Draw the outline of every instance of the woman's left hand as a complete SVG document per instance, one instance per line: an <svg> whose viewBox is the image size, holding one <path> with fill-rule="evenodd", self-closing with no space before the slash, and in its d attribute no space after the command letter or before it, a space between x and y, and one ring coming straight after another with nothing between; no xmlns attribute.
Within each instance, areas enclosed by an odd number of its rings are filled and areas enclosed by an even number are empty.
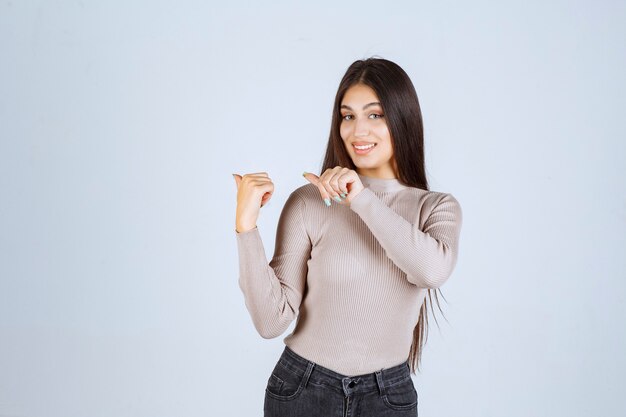
<svg viewBox="0 0 626 417"><path fill-rule="evenodd" d="M317 186L320 192L322 199L324 199L327 206L330 206L331 199L335 202L341 204L348 204L362 191L364 187L356 171L343 167L337 166L334 168L329 168L319 177L312 173L304 173L303 175L308 181Z"/></svg>

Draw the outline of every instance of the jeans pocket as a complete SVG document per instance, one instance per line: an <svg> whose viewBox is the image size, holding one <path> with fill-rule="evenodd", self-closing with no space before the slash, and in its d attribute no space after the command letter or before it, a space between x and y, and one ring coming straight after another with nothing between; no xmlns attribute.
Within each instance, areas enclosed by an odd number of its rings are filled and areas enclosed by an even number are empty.
<svg viewBox="0 0 626 417"><path fill-rule="evenodd" d="M272 373L268 381L267 388L269 390L276 393L280 393L280 391L284 382L284 381L273 373Z"/></svg>
<svg viewBox="0 0 626 417"><path fill-rule="evenodd" d="M300 394L303 389L304 374L299 374L292 370L284 366L279 361L273 370L268 380L266 388L266 395L277 400L287 401L295 398Z"/></svg>
<svg viewBox="0 0 626 417"><path fill-rule="evenodd" d="M414 385L412 379L409 377L397 383L387 387L385 387L385 394L382 398L386 406L394 410L409 410L417 407L418 400L418 395Z"/></svg>

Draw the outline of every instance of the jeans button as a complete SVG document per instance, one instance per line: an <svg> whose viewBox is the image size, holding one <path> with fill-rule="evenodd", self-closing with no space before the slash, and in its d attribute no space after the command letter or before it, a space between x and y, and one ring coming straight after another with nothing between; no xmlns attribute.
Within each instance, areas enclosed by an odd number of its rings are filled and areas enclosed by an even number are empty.
<svg viewBox="0 0 626 417"><path fill-rule="evenodd" d="M350 381L348 385L349 388L353 388L355 386L355 382L354 381Z"/></svg>

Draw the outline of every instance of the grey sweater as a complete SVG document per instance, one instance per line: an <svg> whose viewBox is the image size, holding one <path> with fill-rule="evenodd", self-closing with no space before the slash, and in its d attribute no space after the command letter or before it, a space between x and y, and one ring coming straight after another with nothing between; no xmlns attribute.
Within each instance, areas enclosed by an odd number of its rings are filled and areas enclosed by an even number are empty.
<svg viewBox="0 0 626 417"><path fill-rule="evenodd" d="M452 194L428 191L402 184L399 180L368 177L358 174L365 188L354 197L350 205L333 202L329 208L325 205L317 187L309 183L294 190L287 199L279 218L273 258L268 262L258 228L236 234L239 259L239 285L244 294L245 304L260 335L265 338L274 338L283 334L293 320L298 318L293 332L284 338L284 343L298 354L322 366L348 376L354 376L394 366L407 360L418 315L428 288L438 288L450 277L457 262L462 215L461 207Z"/></svg>

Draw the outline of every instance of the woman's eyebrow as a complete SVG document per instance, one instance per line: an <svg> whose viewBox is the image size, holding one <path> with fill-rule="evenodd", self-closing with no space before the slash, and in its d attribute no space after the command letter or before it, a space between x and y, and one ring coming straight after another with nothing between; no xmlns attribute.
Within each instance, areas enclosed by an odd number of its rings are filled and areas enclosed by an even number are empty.
<svg viewBox="0 0 626 417"><path fill-rule="evenodd" d="M380 102L372 102L367 104L363 107L363 111L364 110L369 107L375 105L379 105L380 107ZM353 110L352 109L350 106L343 104L342 104L340 108L344 108L349 110Z"/></svg>

